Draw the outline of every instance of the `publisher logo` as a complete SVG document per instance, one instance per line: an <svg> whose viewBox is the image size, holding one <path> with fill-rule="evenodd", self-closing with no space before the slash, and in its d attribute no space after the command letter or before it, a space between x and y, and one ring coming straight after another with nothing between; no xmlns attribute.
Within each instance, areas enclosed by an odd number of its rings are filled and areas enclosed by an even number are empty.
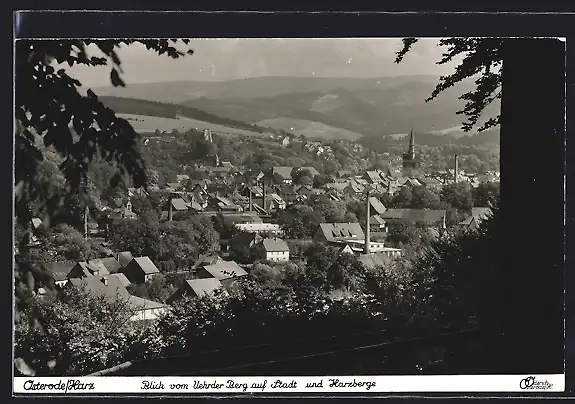
<svg viewBox="0 0 575 404"><path fill-rule="evenodd" d="M552 388L553 384L549 382L546 380L541 381L537 380L534 376L530 376L521 380L519 385L521 389L526 390L547 390Z"/></svg>

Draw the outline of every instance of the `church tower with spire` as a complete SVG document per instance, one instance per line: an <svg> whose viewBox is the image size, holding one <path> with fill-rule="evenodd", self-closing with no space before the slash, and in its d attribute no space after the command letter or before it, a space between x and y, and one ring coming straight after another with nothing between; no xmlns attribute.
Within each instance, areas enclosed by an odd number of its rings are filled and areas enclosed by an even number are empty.
<svg viewBox="0 0 575 404"><path fill-rule="evenodd" d="M411 129L409 140L409 146L407 152L403 154L403 160L402 164L403 174L401 174L405 177L414 177L419 174L420 162L416 155L415 151L414 134L413 129Z"/></svg>

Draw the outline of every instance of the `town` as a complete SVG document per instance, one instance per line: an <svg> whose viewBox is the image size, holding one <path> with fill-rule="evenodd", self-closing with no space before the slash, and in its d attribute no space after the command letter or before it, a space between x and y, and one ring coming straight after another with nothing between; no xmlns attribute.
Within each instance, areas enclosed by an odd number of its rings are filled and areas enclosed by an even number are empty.
<svg viewBox="0 0 575 404"><path fill-rule="evenodd" d="M453 156L453 167L443 171L429 173L421 170L414 133L411 131L401 167L354 172L341 170L318 186L314 179L322 174L312 167L295 167L277 166L265 171L249 172L215 156L212 166L198 164L198 170L205 174L205 179L195 180L184 174L177 175L177 181L145 189L126 188L124 195L117 193L95 205L87 205L83 213L85 239L93 251L82 260L64 260L44 261L58 290L83 287L93 293L113 298L125 297L133 309L130 319L136 321L157 319L170 309L171 305L187 297L232 293L253 270L263 266L278 268L292 261L300 261L305 256L305 249L315 244L324 244L335 248L338 254L351 254L366 268L384 267L394 260L402 260L403 244L408 242L405 225L418 226L431 238L441 238L445 233L475 231L482 220L491 215L490 205L498 191L498 172L487 173L482 176L459 169L457 155ZM162 209L158 220L159 224L180 223L193 216L209 227L217 228L218 234L210 243L207 236L201 241L210 244L196 250L198 255L179 252L170 260L157 256L140 255L141 248L129 249L130 243L137 244L141 239L139 234L122 238L119 242L127 248L122 251L115 249L114 231L125 226L139 226L147 212L142 209L137 214L134 205L140 205L149 198L154 198ZM306 208L325 209L335 206L354 207L342 215L326 215L321 217L332 221L317 221L297 214ZM33 218L33 228L39 231L30 235L30 247L41 251L47 243L43 240L41 219ZM457 206L458 197L442 206L439 202L442 191L450 189L467 194L468 200ZM161 277L165 290L153 299L146 289L155 283L154 277ZM425 204L413 209L408 200L403 206L398 201L419 196ZM483 188L490 190L492 199L477 198L472 195ZM202 132L204 140L211 143L214 135L207 129ZM309 143L305 147L321 147L321 142ZM309 227L309 231L297 231L296 225ZM46 291L40 286L36 292L41 295ZM236 184L225 193L227 184ZM173 281L166 286L166 276ZM43 251L44 257L50 257L49 252ZM449 217L448 212L458 213Z"/></svg>

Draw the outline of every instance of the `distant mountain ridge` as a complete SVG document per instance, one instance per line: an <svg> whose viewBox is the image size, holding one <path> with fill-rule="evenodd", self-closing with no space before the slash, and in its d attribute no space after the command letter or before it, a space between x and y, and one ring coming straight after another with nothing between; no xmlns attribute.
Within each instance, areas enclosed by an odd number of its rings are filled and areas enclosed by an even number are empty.
<svg viewBox="0 0 575 404"><path fill-rule="evenodd" d="M451 133L454 137L462 134L457 129L465 117L455 113L463 108L464 102L459 99L460 95L472 89L475 84L470 80L459 84L439 95L435 100L425 102L437 84L440 77L423 75L374 78L260 77L222 82L177 82L130 84L125 88L102 87L93 90L101 96L126 97L181 105L211 116L234 122L242 127L249 127L260 122L281 124L281 129L290 131L289 122L294 121L294 134L312 135L305 130L316 133L330 127L323 135L340 138L348 135L351 141L363 136L379 138L384 135L406 133L412 128L425 133ZM499 105L491 105L484 112L485 119L496 115L499 111Z"/></svg>

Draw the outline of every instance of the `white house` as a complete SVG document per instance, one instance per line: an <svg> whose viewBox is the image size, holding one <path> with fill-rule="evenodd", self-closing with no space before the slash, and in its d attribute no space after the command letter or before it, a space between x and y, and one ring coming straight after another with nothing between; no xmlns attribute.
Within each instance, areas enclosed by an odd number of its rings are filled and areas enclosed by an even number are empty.
<svg viewBox="0 0 575 404"><path fill-rule="evenodd" d="M286 242L278 238L267 238L264 239L254 247L256 251L259 258L271 261L281 262L285 262L289 261L289 248Z"/></svg>

